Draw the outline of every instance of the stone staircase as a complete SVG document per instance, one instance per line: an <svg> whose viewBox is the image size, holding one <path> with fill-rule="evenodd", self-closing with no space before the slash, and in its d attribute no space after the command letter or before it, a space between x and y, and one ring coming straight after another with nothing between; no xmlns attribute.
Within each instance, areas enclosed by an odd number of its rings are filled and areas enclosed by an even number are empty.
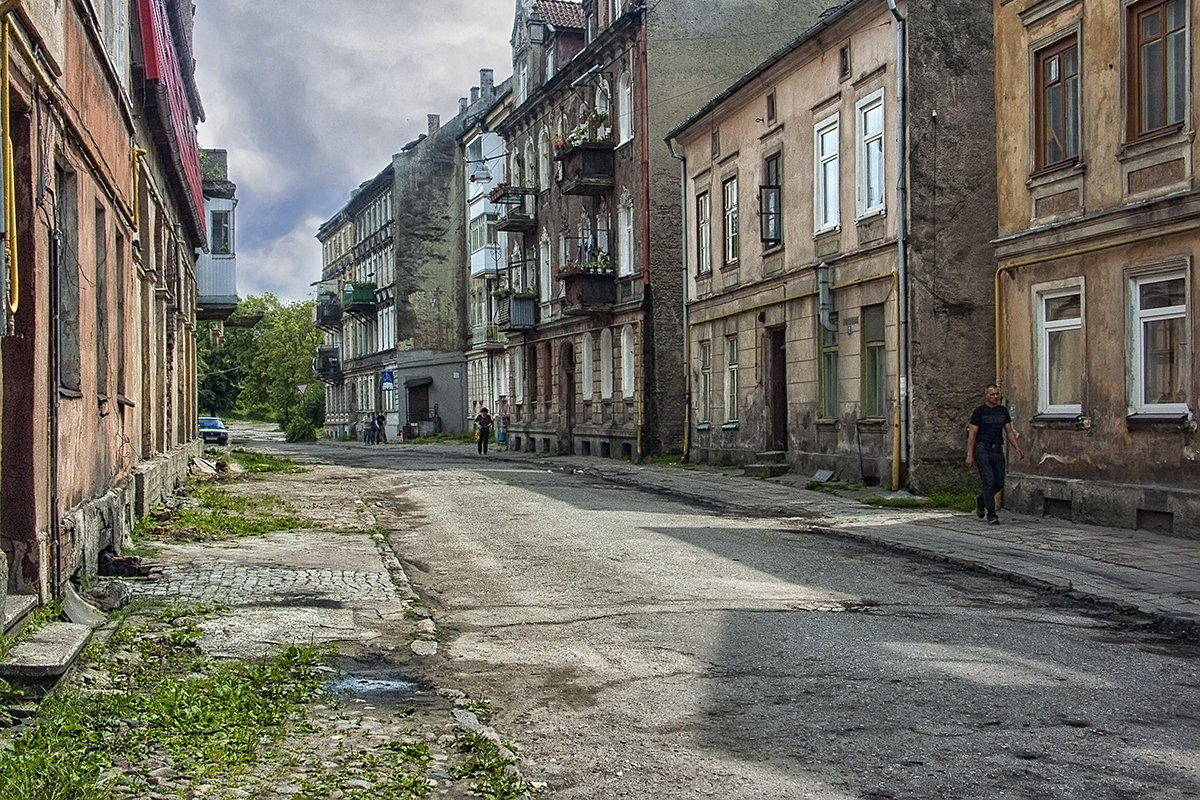
<svg viewBox="0 0 1200 800"><path fill-rule="evenodd" d="M57 685L89 640L97 617L104 618L70 591L64 599L64 614L75 622L53 622L20 639L0 662L0 678L22 691L27 700L42 697ZM14 595L7 592L7 564L0 553L0 635L10 639L17 638L32 618L39 605L34 595Z"/></svg>
<svg viewBox="0 0 1200 800"><path fill-rule="evenodd" d="M765 478L776 477L787 473L792 469L787 460L787 451L776 450L756 453L754 463L744 465L744 475L748 477Z"/></svg>

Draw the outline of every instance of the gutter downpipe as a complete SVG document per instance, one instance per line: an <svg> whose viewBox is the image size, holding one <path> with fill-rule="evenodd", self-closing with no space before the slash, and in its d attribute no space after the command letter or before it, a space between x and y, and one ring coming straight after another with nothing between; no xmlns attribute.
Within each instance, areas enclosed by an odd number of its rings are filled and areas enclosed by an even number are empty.
<svg viewBox="0 0 1200 800"><path fill-rule="evenodd" d="M649 340L646 318L653 319L654 287L651 279L650 256L650 197L649 108L650 102L647 57L647 43L649 19L649 13L644 3L637 10L641 15L637 46L638 76L642 98L639 120L644 134L636 137L639 141L639 155L642 167L642 206L645 210L645 219L641 227L641 235L643 247L643 312L640 336L643 355L642 384L637 394L636 451L638 464L645 459L645 432L646 392L649 358L653 349ZM661 443L661 437L655 429L655 438ZM650 368L657 369L657 362ZM650 313L646 314L647 307Z"/></svg>
<svg viewBox="0 0 1200 800"><path fill-rule="evenodd" d="M897 22L897 164L898 168L897 189L897 237L898 331L898 404L893 441L892 476L892 490L899 490L902 478L907 480L906 469L909 462L909 432L910 420L909 397L909 338L907 238L908 233L907 184L907 60L906 56L907 42L906 19L897 9L896 0L886 0L889 9Z"/></svg>
<svg viewBox="0 0 1200 800"><path fill-rule="evenodd" d="M689 276L688 259L689 248L687 236L689 229L687 221L687 164L685 155L676 152L676 139L668 139L667 144L671 156L678 160L680 165L680 244L680 257L682 277L681 286L683 341L684 393L684 405L681 462L686 463L690 462L691 388L690 333L688 307Z"/></svg>

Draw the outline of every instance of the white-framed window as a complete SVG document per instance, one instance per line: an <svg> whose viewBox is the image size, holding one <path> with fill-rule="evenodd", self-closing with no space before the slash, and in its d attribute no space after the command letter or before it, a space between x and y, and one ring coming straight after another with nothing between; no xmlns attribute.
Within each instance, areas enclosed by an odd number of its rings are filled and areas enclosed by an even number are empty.
<svg viewBox="0 0 1200 800"><path fill-rule="evenodd" d="M511 349L512 359L512 368L514 397L514 401L517 405L523 403L525 399L525 391L527 378L524 354L524 348L519 346Z"/></svg>
<svg viewBox="0 0 1200 800"><path fill-rule="evenodd" d="M635 335L633 326L628 324L622 327L621 336L621 386L623 399L630 400L635 396L636 390L635 378L636 372L636 348Z"/></svg>
<svg viewBox="0 0 1200 800"><path fill-rule="evenodd" d="M607 139L613 126L613 120L611 114L611 89L608 80L601 80L595 92L594 99L594 107L596 114L607 121L598 125L598 136L602 139Z"/></svg>
<svg viewBox="0 0 1200 800"><path fill-rule="evenodd" d="M600 367L601 399L611 400L613 393L614 373L613 342L612 331L608 328L603 328L600 334Z"/></svg>
<svg viewBox="0 0 1200 800"><path fill-rule="evenodd" d="M634 274L634 241L633 206L631 194L626 189L621 196L617 213L617 254L616 264L618 276L626 276Z"/></svg>
<svg viewBox="0 0 1200 800"><path fill-rule="evenodd" d="M554 277L551 245L551 241L547 231L543 230L539 242L539 295L542 303L550 302L554 295Z"/></svg>
<svg viewBox="0 0 1200 800"><path fill-rule="evenodd" d="M835 115L818 122L814 129L814 231L820 232L837 228L840 221L840 206L839 202L840 176L839 118Z"/></svg>
<svg viewBox="0 0 1200 800"><path fill-rule="evenodd" d="M712 242L711 219L711 195L707 190L697 195L696 200L697 263L697 273L702 274L710 273L712 269Z"/></svg>
<svg viewBox="0 0 1200 800"><path fill-rule="evenodd" d="M580 363L582 399L588 403L593 398L595 390L593 352L594 346L594 339L591 332L584 332L581 341L581 354Z"/></svg>
<svg viewBox="0 0 1200 800"><path fill-rule="evenodd" d="M1131 405L1134 413L1184 413L1188 411L1187 394L1191 377L1188 335L1187 275L1184 269L1165 272L1135 275L1130 277L1131 323L1130 373L1131 379Z"/></svg>
<svg viewBox="0 0 1200 800"><path fill-rule="evenodd" d="M722 185L723 195L724 245L724 264L735 264L739 258L739 244L738 181L735 175L724 180Z"/></svg>
<svg viewBox="0 0 1200 800"><path fill-rule="evenodd" d="M725 358L726 362L725 375L725 418L727 422L733 422L739 420L739 364L738 337L733 334L725 337Z"/></svg>
<svg viewBox="0 0 1200 800"><path fill-rule="evenodd" d="M617 143L622 144L631 140L634 134L633 125L633 88L632 77L628 71L623 71L619 77L616 102L617 110L616 123Z"/></svg>
<svg viewBox="0 0 1200 800"><path fill-rule="evenodd" d="M533 188L541 188L541 178L539 169L538 152L535 140L530 140L525 142L524 151L524 168L525 176L522 185Z"/></svg>
<svg viewBox="0 0 1200 800"><path fill-rule="evenodd" d="M707 423L711 421L712 401L712 344L710 340L699 341L699 380L697 390L697 423Z"/></svg>
<svg viewBox="0 0 1200 800"><path fill-rule="evenodd" d="M528 96L528 68L523 57L514 65L514 84L517 104L523 102Z"/></svg>
<svg viewBox="0 0 1200 800"><path fill-rule="evenodd" d="M883 137L884 119L883 91L880 90L859 100L856 106L857 127L856 150L857 171L856 176L857 215L859 218L884 211L884 141Z"/></svg>
<svg viewBox="0 0 1200 800"><path fill-rule="evenodd" d="M1078 415L1082 413L1082 399L1084 367L1083 304L1083 287L1081 283L1034 286L1037 333L1037 380L1038 414Z"/></svg>
<svg viewBox="0 0 1200 800"><path fill-rule="evenodd" d="M887 371L886 358L887 354L886 337L885 308L883 303L861 307L861 383L860 390L861 412L860 416L865 419L884 419L887 415Z"/></svg>

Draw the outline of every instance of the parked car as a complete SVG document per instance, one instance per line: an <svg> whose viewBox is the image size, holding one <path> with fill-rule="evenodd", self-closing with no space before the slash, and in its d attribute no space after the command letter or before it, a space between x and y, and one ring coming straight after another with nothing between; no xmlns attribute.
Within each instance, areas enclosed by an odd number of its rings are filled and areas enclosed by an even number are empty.
<svg viewBox="0 0 1200 800"><path fill-rule="evenodd" d="M229 431L225 424L220 418L214 417L199 417L199 432L205 443L208 444L212 443L220 445L227 445L229 441Z"/></svg>

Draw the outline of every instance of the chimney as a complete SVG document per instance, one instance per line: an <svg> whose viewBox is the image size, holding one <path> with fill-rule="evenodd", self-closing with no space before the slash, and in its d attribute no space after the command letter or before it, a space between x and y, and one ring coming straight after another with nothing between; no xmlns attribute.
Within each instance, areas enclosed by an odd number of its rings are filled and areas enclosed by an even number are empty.
<svg viewBox="0 0 1200 800"><path fill-rule="evenodd" d="M437 131L440 127L440 116L437 114L428 114L427 119L428 133L431 135Z"/></svg>
<svg viewBox="0 0 1200 800"><path fill-rule="evenodd" d="M482 96L486 97L490 97L494 95L494 70L485 68L480 70L480 87Z"/></svg>
<svg viewBox="0 0 1200 800"><path fill-rule="evenodd" d="M470 104L475 104L480 98L480 87L472 87L470 94Z"/></svg>
<svg viewBox="0 0 1200 800"><path fill-rule="evenodd" d="M460 115L466 113L468 109L468 103L467 98L463 97L459 98L458 105Z"/></svg>

